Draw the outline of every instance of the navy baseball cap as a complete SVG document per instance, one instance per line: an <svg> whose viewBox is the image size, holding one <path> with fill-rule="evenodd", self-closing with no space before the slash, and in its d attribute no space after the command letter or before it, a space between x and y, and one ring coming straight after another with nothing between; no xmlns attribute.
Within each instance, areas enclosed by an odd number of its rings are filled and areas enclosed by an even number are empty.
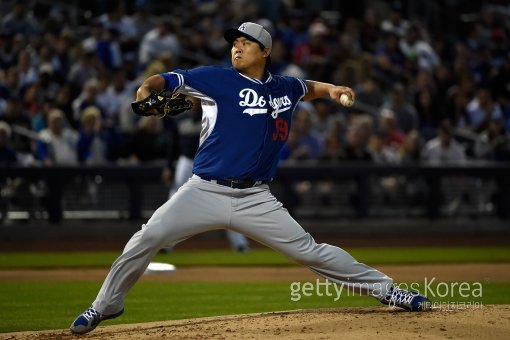
<svg viewBox="0 0 510 340"><path fill-rule="evenodd" d="M271 51L272 45L272 40L271 36L267 30L262 26L258 24L251 22L245 22L240 25L238 29L233 28L229 29L225 32L224 37L230 44L233 44L234 40L240 36L244 36L250 40L258 42Z"/></svg>

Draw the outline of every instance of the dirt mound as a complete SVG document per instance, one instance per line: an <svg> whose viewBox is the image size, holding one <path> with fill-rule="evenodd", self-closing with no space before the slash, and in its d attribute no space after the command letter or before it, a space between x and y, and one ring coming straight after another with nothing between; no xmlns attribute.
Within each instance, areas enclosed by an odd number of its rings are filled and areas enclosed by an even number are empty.
<svg viewBox="0 0 510 340"><path fill-rule="evenodd" d="M159 322L108 326L103 324L91 333L80 337L80 339L178 339L350 339L384 338L401 339L415 339L419 338L434 339L454 338L459 339L505 339L510 333L510 305L491 305L489 306L443 306L426 313L412 313L386 307L372 308L346 308L292 311L215 317ZM34 339L55 340L78 339L66 330L53 330L49 331L9 333L0 334L0 339Z"/></svg>

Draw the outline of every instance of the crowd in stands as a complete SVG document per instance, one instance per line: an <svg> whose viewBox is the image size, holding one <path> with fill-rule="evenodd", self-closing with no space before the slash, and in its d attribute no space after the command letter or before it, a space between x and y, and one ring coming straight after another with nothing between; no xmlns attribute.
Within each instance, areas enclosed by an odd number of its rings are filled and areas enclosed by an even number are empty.
<svg viewBox="0 0 510 340"><path fill-rule="evenodd" d="M510 6L498 1L441 2L437 1L360 1L352 10L330 1L267 1L223 0L167 1L147 0L125 1L41 1L2 1L0 15L0 162L27 165L83 164L87 165L137 163L176 159L174 119L140 118L131 112L130 104L138 87L147 76L179 68L190 68L205 64L230 65L230 47L223 38L223 30L251 20L263 25L274 35L270 72L350 86L357 92L357 103L348 109L325 99L299 103L287 144L281 154L281 162L308 160L365 161L399 163L427 160L439 162L472 159L510 161Z"/></svg>

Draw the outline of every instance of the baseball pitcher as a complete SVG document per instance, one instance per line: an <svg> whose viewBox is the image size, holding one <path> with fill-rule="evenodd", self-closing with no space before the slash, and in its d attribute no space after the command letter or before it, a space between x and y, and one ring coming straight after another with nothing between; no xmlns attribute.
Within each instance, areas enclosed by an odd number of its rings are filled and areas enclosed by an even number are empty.
<svg viewBox="0 0 510 340"><path fill-rule="evenodd" d="M343 94L350 100L342 99L348 106L356 99L353 90L348 87L272 74L267 71L272 45L271 35L259 24L245 22L237 29L226 30L224 37L232 45L231 56L232 67L204 66L189 70L176 70L147 78L138 89L133 107L135 113L145 115L173 114L171 100L164 93L180 94L199 98L202 109L202 128L199 147L194 160L193 175L167 202L163 204L128 242L123 252L114 263L91 307L77 317L70 327L71 332L81 334L93 330L101 321L119 316L124 310L124 300L128 292L144 272L151 259L161 247L183 241L198 233L224 227L243 234L283 254L330 281L361 291L383 303L400 307L410 311L422 311L430 308L430 302L425 296L395 287L391 278L379 271L355 260L350 254L338 247L327 244L318 244L292 217L270 191L268 184L276 174L280 150L288 138L293 112L299 101L328 96L339 104ZM176 113L187 104L180 101Z"/></svg>

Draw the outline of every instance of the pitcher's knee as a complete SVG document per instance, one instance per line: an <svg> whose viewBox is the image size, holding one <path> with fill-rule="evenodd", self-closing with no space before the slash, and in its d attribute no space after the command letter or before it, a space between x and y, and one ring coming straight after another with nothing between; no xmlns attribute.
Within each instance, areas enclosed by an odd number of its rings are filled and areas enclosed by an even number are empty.
<svg viewBox="0 0 510 340"><path fill-rule="evenodd" d="M337 262L344 258L343 253L339 253L340 249L323 243L322 244L318 244L314 242L310 242L306 247L299 248L295 250L291 256L295 261L303 265L310 266L321 266L319 267L327 266L333 263L339 264Z"/></svg>
<svg viewBox="0 0 510 340"><path fill-rule="evenodd" d="M311 235L307 233L303 235L299 239L295 240L293 248L284 252L287 256L296 262L303 265L311 266L322 263L324 260L324 255L322 249L323 248L321 244L317 244L311 236Z"/></svg>
<svg viewBox="0 0 510 340"><path fill-rule="evenodd" d="M156 225L152 225L150 226L146 226L143 230L142 237L142 241L147 247L151 248L155 248L163 246L169 243L166 241L167 235L161 231L164 230Z"/></svg>

